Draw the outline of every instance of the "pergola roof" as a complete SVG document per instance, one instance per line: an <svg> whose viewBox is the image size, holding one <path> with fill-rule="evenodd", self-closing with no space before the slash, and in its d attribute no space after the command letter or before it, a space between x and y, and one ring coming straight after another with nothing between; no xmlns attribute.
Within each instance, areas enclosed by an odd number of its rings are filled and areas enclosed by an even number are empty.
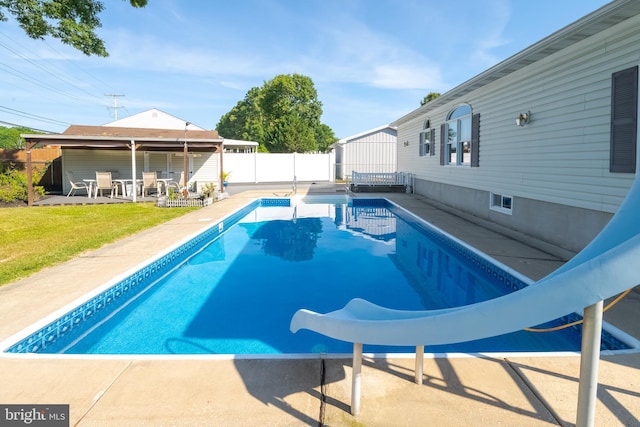
<svg viewBox="0 0 640 427"><path fill-rule="evenodd" d="M186 130L95 126L72 125L61 134L26 134L20 135L33 147L40 145L55 145L64 148L117 149L129 149L132 142L140 149L148 151L183 151L185 140L190 151L201 151L217 152L221 146L223 142L217 131Z"/></svg>
<svg viewBox="0 0 640 427"><path fill-rule="evenodd" d="M222 174L222 152L223 140L215 130L209 131L203 130L138 128L107 126L94 126L72 125L62 133L56 134L21 134L26 143L27 160L28 202L30 207L33 203L31 150L38 146L52 145L67 149L120 150L130 150L132 154L132 176L135 176L135 151L140 150L146 151L177 152L182 151L184 155L184 163L183 170L187 171L187 152L203 152L220 153L220 170ZM132 201L136 201L135 193Z"/></svg>

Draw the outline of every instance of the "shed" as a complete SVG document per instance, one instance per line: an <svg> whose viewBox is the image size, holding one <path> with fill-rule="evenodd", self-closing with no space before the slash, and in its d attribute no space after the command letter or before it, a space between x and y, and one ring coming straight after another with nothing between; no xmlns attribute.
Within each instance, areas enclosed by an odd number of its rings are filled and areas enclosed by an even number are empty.
<svg viewBox="0 0 640 427"><path fill-rule="evenodd" d="M335 150L336 162L336 178L341 179L346 179L351 176L352 171L364 173L389 173L397 171L397 152L396 148L397 138L397 132L396 128L390 125L385 125L341 139L332 146Z"/></svg>

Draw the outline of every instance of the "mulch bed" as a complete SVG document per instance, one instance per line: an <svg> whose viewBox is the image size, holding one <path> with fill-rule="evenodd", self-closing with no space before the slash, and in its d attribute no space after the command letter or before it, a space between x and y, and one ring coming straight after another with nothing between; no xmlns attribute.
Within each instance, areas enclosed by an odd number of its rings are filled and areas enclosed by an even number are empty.
<svg viewBox="0 0 640 427"><path fill-rule="evenodd" d="M0 202L0 208L15 207L27 207L27 203L22 201L9 202L1 201Z"/></svg>

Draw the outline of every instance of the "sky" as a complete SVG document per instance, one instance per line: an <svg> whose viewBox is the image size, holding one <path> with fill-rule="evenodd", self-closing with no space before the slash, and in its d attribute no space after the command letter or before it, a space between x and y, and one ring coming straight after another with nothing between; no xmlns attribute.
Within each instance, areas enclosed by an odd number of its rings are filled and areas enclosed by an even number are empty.
<svg viewBox="0 0 640 427"><path fill-rule="evenodd" d="M344 138L388 124L421 106L420 101L430 92L444 93L606 4L607 0L451 0L149 0L146 8L132 8L128 0L103 0L106 9L99 15L103 26L96 31L104 41L109 57L87 56L55 39L31 40L12 18L0 24L0 126L19 125L52 132L62 132L70 125L100 125L138 113L155 108L207 129L215 129L221 117L243 99L248 91L281 74L301 74L312 78L323 109L322 122L332 128L337 138Z"/></svg>

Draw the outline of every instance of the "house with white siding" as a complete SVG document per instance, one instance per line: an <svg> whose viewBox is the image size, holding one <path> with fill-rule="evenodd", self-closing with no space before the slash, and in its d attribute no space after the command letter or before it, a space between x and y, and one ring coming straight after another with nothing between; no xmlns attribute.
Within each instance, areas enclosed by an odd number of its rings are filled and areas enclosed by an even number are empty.
<svg viewBox="0 0 640 427"><path fill-rule="evenodd" d="M372 129L341 139L333 145L335 151L336 171L336 178L343 179L350 177L353 171L364 173L391 173L397 171L397 160L396 156L397 132L395 128L389 125L386 125Z"/></svg>
<svg viewBox="0 0 640 427"><path fill-rule="evenodd" d="M616 0L556 32L391 123L397 131L397 169L414 175L414 191L446 206L573 251L579 251L598 233L616 211L636 176L638 161L638 67L640 63L640 0Z"/></svg>

